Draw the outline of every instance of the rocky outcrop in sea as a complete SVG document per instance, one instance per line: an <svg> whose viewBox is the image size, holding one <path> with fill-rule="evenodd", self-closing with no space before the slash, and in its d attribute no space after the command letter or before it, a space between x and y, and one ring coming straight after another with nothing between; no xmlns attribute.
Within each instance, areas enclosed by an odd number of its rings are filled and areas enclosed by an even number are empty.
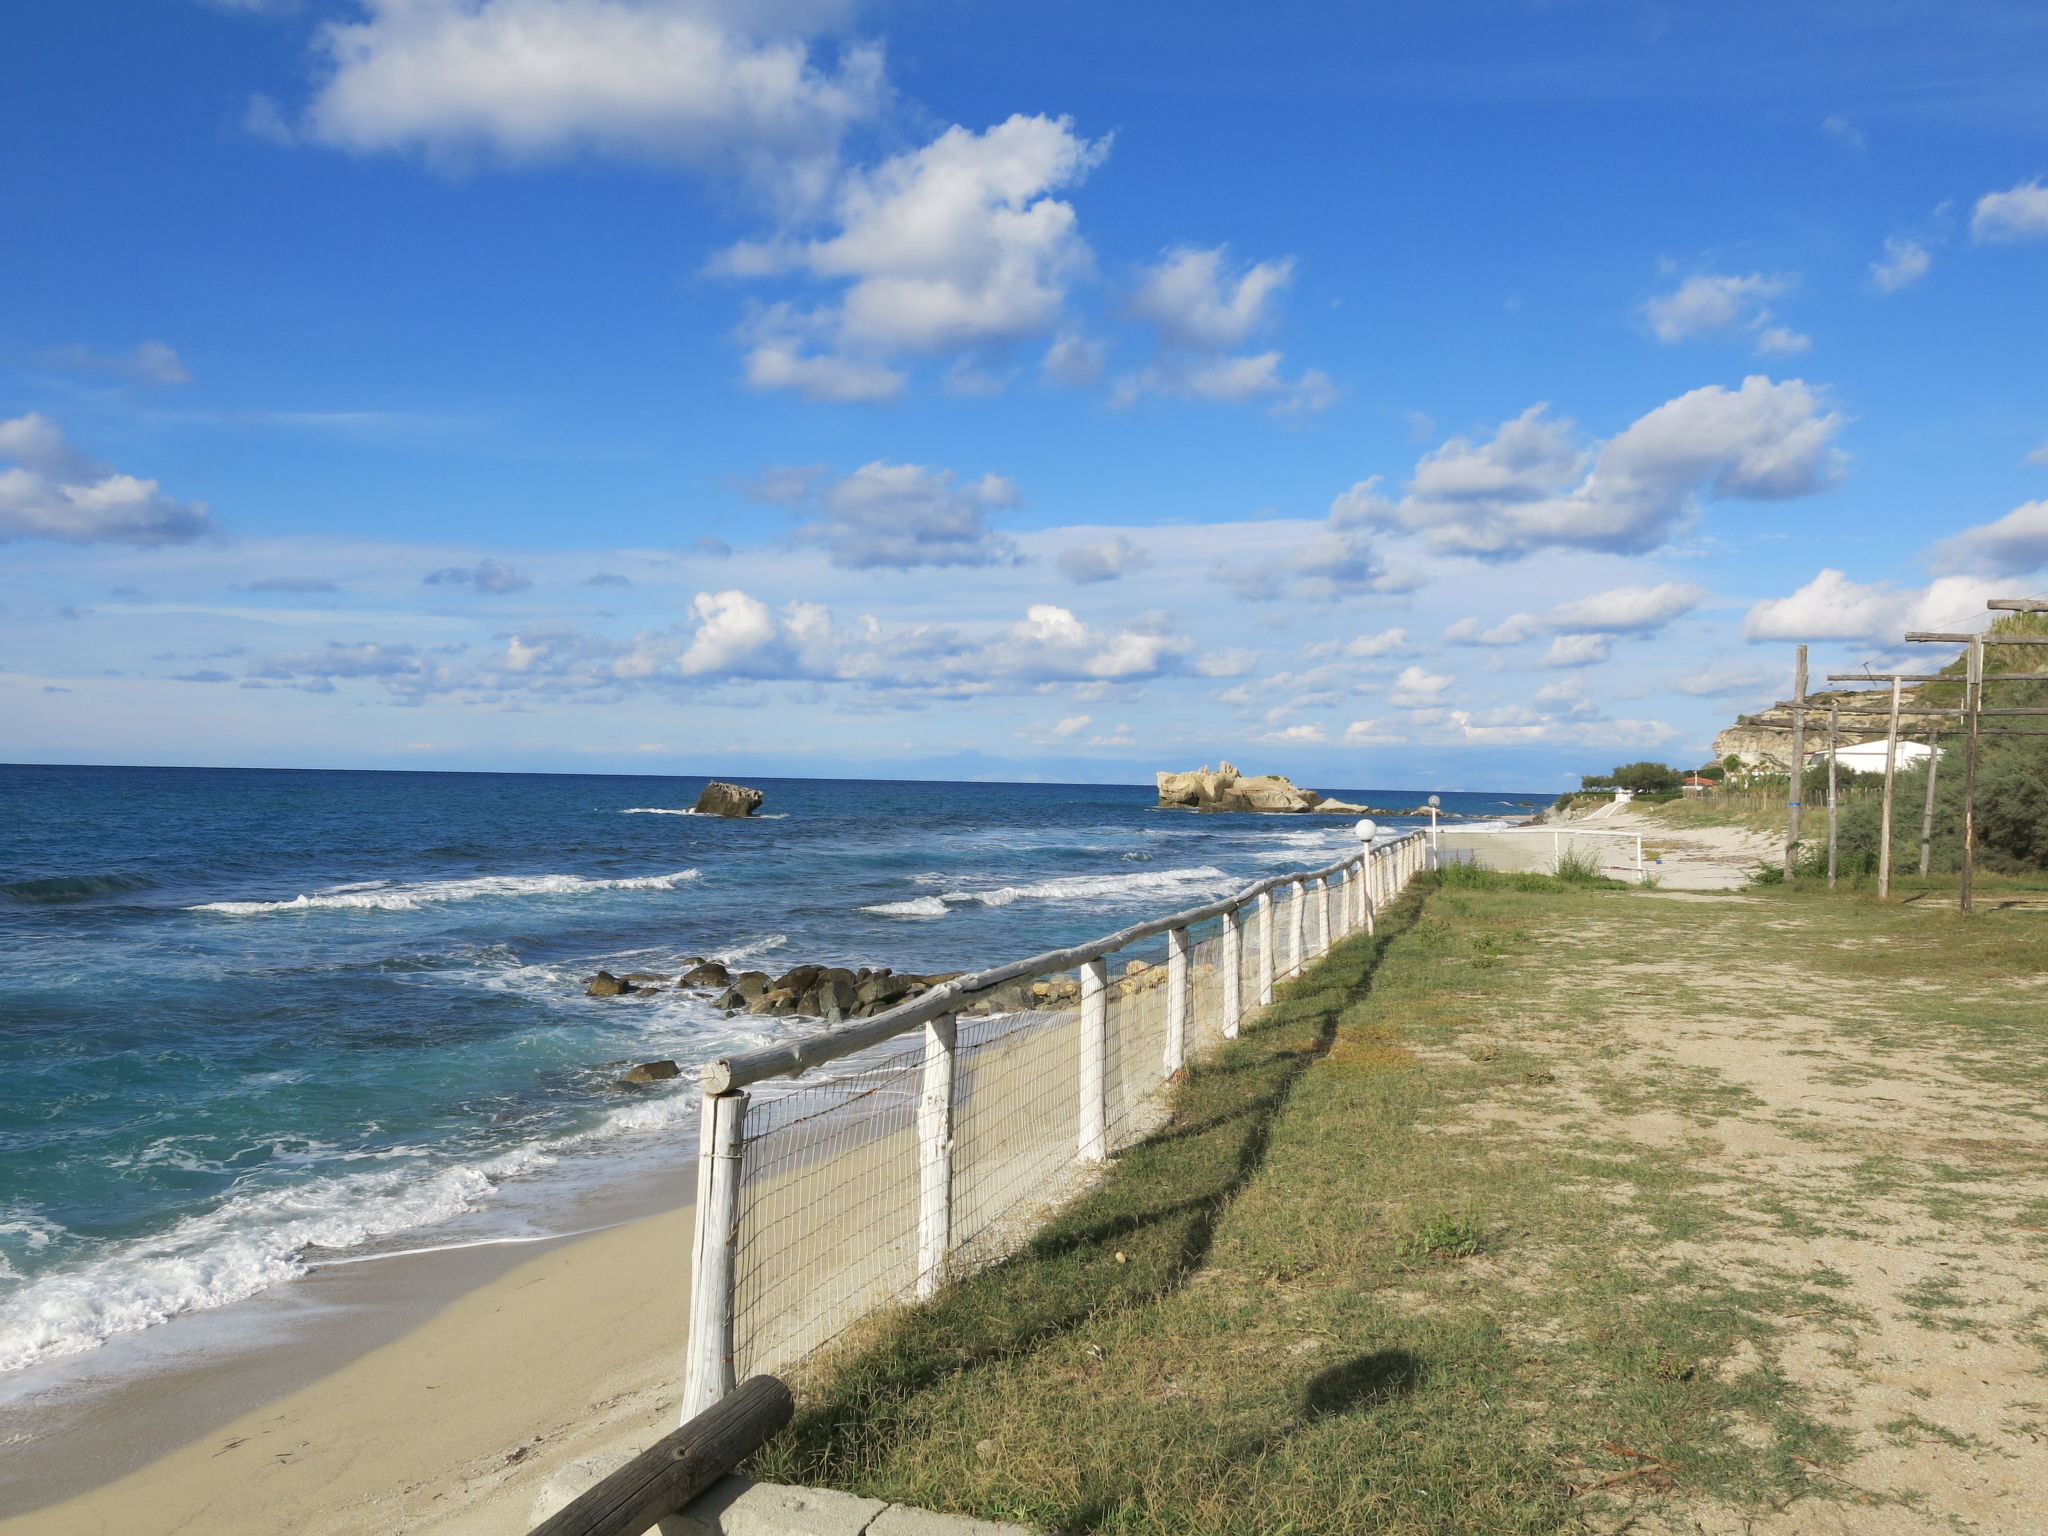
<svg viewBox="0 0 2048 1536"><path fill-rule="evenodd" d="M1161 808L1184 808L1207 812L1218 811L1288 814L1315 812L1335 814L1365 814L1369 808L1322 796L1315 791L1296 787L1287 777L1278 775L1244 776L1227 760L1213 771L1206 767L1188 772L1160 771L1156 777Z"/></svg>

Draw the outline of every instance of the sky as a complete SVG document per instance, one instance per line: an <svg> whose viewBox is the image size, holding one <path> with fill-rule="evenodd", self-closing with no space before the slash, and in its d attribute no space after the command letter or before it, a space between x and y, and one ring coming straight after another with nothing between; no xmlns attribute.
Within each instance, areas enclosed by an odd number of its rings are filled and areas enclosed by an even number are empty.
<svg viewBox="0 0 2048 1536"><path fill-rule="evenodd" d="M1320 786L1555 789L1626 760L1704 761L1718 729L1789 691L1794 644L1811 644L1813 675L1916 658L1903 630L1981 626L1985 598L2048 592L2048 10L2014 3L1521 0L1243 5L665 0L19 0L0 33L0 761L1139 782L1219 758Z"/></svg>

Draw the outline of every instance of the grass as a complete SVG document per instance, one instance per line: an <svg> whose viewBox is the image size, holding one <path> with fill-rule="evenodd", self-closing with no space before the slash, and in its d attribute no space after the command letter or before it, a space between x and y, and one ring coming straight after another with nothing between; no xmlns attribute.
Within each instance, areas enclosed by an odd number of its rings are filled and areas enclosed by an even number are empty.
<svg viewBox="0 0 2048 1536"><path fill-rule="evenodd" d="M872 1328L816 1371L797 1421L756 1459L754 1474L1061 1531L1297 1536L1359 1531L1484 1536L1622 1527L1645 1501L1703 1497L1757 1512L1821 1490L1849 1444L1776 1361L1784 1328L1854 1315L1832 1272L1715 1271L1684 1256L1740 1219L1692 1149L1623 1135L1575 1110L1573 1079L1593 1081L1623 1111L1645 1106L1703 1128L1752 1109L1731 1086L1673 1070L1644 1083L1606 1072L1605 1020L1630 991L1575 992L1555 932L1602 932L1624 911L1657 939L1681 945L1698 911L1623 895L1615 883L1451 869L1291 987L1245 1037L1190 1071L1167 1129L1120 1157L1109 1179L1048 1226L1024 1253ZM1550 1116L1557 1134L1529 1135L1525 1115ZM1787 1206L1784 1222L1821 1219Z"/></svg>

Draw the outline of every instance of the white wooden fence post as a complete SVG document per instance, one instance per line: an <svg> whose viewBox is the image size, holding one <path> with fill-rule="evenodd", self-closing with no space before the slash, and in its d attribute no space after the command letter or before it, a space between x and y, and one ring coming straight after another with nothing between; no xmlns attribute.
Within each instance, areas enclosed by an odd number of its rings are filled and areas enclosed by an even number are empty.
<svg viewBox="0 0 2048 1536"><path fill-rule="evenodd" d="M1238 1038L1242 1011L1242 925L1241 909L1233 908L1223 913L1219 956L1222 969L1222 1034L1224 1038Z"/></svg>
<svg viewBox="0 0 2048 1536"><path fill-rule="evenodd" d="M1318 881L1319 892L1318 905L1321 933L1321 950L1325 954L1333 947L1338 936L1333 915L1335 895L1333 888L1334 877L1326 876Z"/></svg>
<svg viewBox="0 0 2048 1536"><path fill-rule="evenodd" d="M712 1406L735 1388L734 1339L736 1304L736 1268L743 1127L748 1097L743 1091L703 1096L702 1102L685 1385L681 1415L683 1423Z"/></svg>
<svg viewBox="0 0 2048 1536"><path fill-rule="evenodd" d="M944 1282L952 1243L953 1129L957 1057L957 1015L943 1014L925 1024L922 1088L918 1109L918 1129L920 1148L920 1208L917 1294L920 1299L931 1297Z"/></svg>
<svg viewBox="0 0 2048 1536"><path fill-rule="evenodd" d="M1108 1028L1108 971L1106 959L1087 960L1080 968L1081 1006L1078 1158L1085 1162L1101 1162L1107 1159L1106 1092Z"/></svg>
<svg viewBox="0 0 2048 1536"><path fill-rule="evenodd" d="M1256 901L1259 951L1257 1004L1262 1007L1269 1005L1273 999L1276 964L1275 900L1271 889L1260 893Z"/></svg>
<svg viewBox="0 0 2048 1536"><path fill-rule="evenodd" d="M1170 1079L1182 1070L1186 1060L1191 998L1191 938L1188 928L1171 929L1168 934L1167 998L1167 1026L1162 1076Z"/></svg>
<svg viewBox="0 0 2048 1536"><path fill-rule="evenodd" d="M1292 896L1290 902L1289 930L1290 934L1289 976L1299 974L1305 959L1306 881L1296 880L1291 882Z"/></svg>

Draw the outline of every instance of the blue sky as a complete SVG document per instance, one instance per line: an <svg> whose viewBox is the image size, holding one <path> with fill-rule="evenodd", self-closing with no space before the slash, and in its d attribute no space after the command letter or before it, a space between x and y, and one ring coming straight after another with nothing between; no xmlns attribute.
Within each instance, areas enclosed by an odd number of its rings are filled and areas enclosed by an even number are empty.
<svg viewBox="0 0 2048 1536"><path fill-rule="evenodd" d="M1792 643L1813 643L1816 674L1894 650L1902 628L1967 620L1987 597L2048 589L2048 380L2039 368L2048 259L2048 13L2021 6L1550 3L1208 6L688 0L27 0L5 22L0 337L0 698L12 760L1127 779L1219 757L1325 784L1546 787L1636 756L1698 760L1718 727L1788 687Z"/></svg>

